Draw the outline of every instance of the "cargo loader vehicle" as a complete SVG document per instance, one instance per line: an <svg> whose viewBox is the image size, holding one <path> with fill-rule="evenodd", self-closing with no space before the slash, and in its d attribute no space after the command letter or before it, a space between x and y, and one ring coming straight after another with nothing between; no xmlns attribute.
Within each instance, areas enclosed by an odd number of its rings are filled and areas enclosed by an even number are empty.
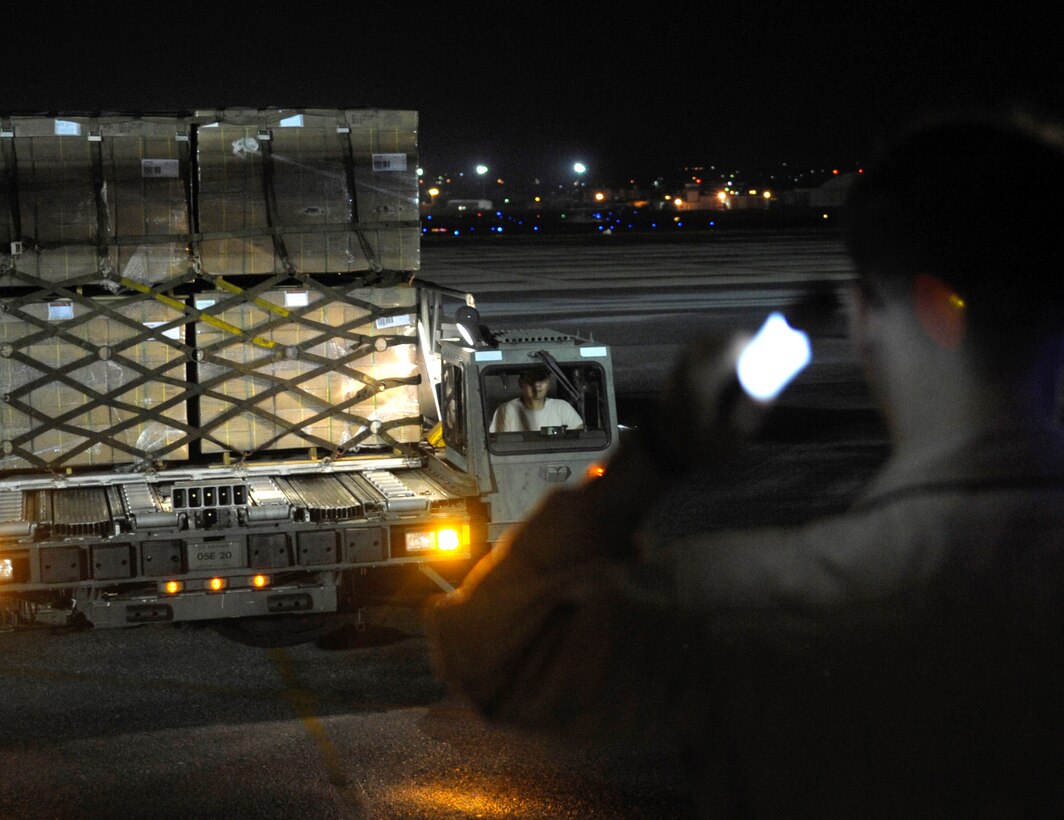
<svg viewBox="0 0 1064 820"><path fill-rule="evenodd" d="M551 488L587 479L618 441L609 347L548 329L489 329L480 324L474 296L420 279L416 115L415 111L225 109L167 114L15 114L0 116L0 627L42 624L93 627L201 623L265 644L304 641L357 617L367 600L429 580L446 590ZM490 430L497 406L520 396L522 376L547 373L549 390L575 408L583 423L516 431Z"/></svg>

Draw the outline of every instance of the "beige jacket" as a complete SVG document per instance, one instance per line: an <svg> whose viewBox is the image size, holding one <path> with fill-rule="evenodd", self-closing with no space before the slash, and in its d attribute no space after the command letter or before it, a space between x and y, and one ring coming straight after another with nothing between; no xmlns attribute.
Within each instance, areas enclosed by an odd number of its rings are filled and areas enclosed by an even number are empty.
<svg viewBox="0 0 1064 820"><path fill-rule="evenodd" d="M591 507L584 490L555 494L519 532L488 574L428 609L428 619L438 667L447 680L492 719L570 734L641 737L664 733L683 746L691 763L691 786L704 815L781 817L1064 816L1064 440L1057 430L998 430L969 434L917 458L892 460L850 512L799 527L718 533L684 539L640 555Z"/></svg>

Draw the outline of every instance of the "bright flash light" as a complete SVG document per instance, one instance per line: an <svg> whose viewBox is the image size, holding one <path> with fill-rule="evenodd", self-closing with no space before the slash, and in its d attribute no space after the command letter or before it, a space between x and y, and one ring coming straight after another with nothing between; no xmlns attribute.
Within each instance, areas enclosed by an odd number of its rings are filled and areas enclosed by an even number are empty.
<svg viewBox="0 0 1064 820"><path fill-rule="evenodd" d="M760 401L768 401L776 397L795 375L807 365L811 358L811 349L808 337L805 333L790 327L782 314L775 312L770 315L761 328L740 355L737 364L737 373L740 384L749 396Z"/></svg>
<svg viewBox="0 0 1064 820"><path fill-rule="evenodd" d="M12 559L8 558L0 559L0 581L10 581L14 576L14 568Z"/></svg>
<svg viewBox="0 0 1064 820"><path fill-rule="evenodd" d="M269 577L265 575L256 575L251 578L251 586L261 589L269 585Z"/></svg>
<svg viewBox="0 0 1064 820"><path fill-rule="evenodd" d="M587 169L585 164L581 162L576 162L573 166L574 172L578 174L582 174L586 172Z"/></svg>
<svg viewBox="0 0 1064 820"><path fill-rule="evenodd" d="M174 580L164 583L164 591L168 594L176 594L182 591L184 586L182 582Z"/></svg>
<svg viewBox="0 0 1064 820"><path fill-rule="evenodd" d="M433 187L428 190L428 194L432 197L437 197L440 193L439 188Z"/></svg>
<svg viewBox="0 0 1064 820"><path fill-rule="evenodd" d="M673 200L673 204L679 208L682 204L682 199L678 197Z"/></svg>
<svg viewBox="0 0 1064 820"><path fill-rule="evenodd" d="M599 192L595 194L595 200L600 202L604 200L605 199L605 195L603 193Z"/></svg>
<svg viewBox="0 0 1064 820"><path fill-rule="evenodd" d="M478 164L475 169L478 175L483 175L487 173L489 169L486 165Z"/></svg>
<svg viewBox="0 0 1064 820"><path fill-rule="evenodd" d="M457 531L453 529L442 529L437 534L437 545L439 550L444 551L453 551L459 548L460 541L459 536Z"/></svg>
<svg viewBox="0 0 1064 820"><path fill-rule="evenodd" d="M216 592L226 589L227 583L226 579L219 577L215 577L210 579L207 585L210 590Z"/></svg>
<svg viewBox="0 0 1064 820"><path fill-rule="evenodd" d="M437 552L454 552L458 550L469 542L469 532L467 526L444 526L437 530L413 530L405 532L405 545L408 553Z"/></svg>
<svg viewBox="0 0 1064 820"><path fill-rule="evenodd" d="M767 191L763 192L763 198L767 200L767 199L771 199L772 195L770 191Z"/></svg>
<svg viewBox="0 0 1064 820"><path fill-rule="evenodd" d="M605 474L605 467L600 464L590 464L586 471L586 476L589 480L593 479L600 478Z"/></svg>

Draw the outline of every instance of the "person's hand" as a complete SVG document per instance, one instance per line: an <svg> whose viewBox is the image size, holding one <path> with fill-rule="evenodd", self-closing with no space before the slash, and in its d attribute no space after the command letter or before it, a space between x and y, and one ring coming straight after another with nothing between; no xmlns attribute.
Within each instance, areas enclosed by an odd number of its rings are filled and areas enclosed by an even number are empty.
<svg viewBox="0 0 1064 820"><path fill-rule="evenodd" d="M727 336L705 336L690 344L681 354L660 401L647 426L647 436L644 442L653 452L662 467L679 474L696 465L720 460L729 456L757 429L767 406L748 397L739 385L736 375L736 365L739 355L751 337L745 333Z"/></svg>

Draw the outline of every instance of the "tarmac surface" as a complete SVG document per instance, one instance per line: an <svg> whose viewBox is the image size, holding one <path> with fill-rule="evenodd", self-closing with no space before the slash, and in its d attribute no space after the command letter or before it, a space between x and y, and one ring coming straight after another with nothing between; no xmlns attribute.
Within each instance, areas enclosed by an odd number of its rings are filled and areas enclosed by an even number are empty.
<svg viewBox="0 0 1064 820"><path fill-rule="evenodd" d="M580 748L485 725L435 679L416 606L369 607L366 624L325 640L284 649L262 649L230 642L210 629L153 627L75 632L38 628L0 634L0 818L230 817L413 818L679 818L691 815L678 756L664 745ZM850 274L837 241L816 234L729 238L672 244L587 242L425 244L422 278L474 293L488 323L582 329L615 351L622 414L638 421L686 337L756 322L772 307L794 305L811 282L844 283ZM844 320L836 311L814 330L815 362L728 475L694 474L648 512L650 525L664 536L722 527L792 523L846 508L887 454L885 437L844 340Z"/></svg>

